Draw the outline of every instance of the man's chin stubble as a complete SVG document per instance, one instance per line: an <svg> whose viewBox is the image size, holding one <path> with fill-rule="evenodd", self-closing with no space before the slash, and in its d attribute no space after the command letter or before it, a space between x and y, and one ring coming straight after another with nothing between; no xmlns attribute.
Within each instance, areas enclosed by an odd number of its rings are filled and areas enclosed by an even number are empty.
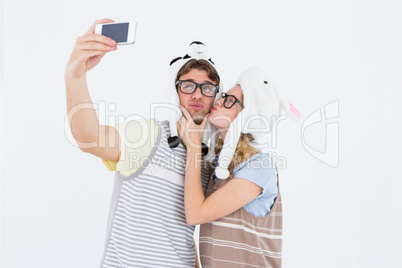
<svg viewBox="0 0 402 268"><path fill-rule="evenodd" d="M195 124L200 125L202 122L205 116L206 115L196 115L192 116L192 118Z"/></svg>

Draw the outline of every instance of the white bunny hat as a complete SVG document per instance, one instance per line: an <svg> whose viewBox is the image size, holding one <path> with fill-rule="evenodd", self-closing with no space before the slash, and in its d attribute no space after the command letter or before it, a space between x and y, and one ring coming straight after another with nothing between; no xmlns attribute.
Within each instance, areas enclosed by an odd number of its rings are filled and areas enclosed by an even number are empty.
<svg viewBox="0 0 402 268"><path fill-rule="evenodd" d="M225 179L229 177L228 167L232 159L238 143L241 133L251 133L257 142L264 135L268 135L261 130L267 130L271 131L276 118L278 118L283 111L291 118L296 121L301 120L301 115L291 103L277 91L272 81L265 72L258 68L254 67L247 70L241 74L236 84L241 86L244 98L243 102L244 108L230 125L225 137L224 144L218 159L218 166L215 171L216 176L220 179ZM217 131L211 138L210 148L206 160L210 161L215 158L215 143L219 134Z"/></svg>
<svg viewBox="0 0 402 268"><path fill-rule="evenodd" d="M213 62L206 51L206 45L199 41L195 41L190 44L187 54L183 57L178 57L174 59L170 62L169 76L168 81L169 97L170 103L179 108L180 104L175 84L177 75L181 68L191 59L200 60L202 59L208 61L211 65L215 67ZM181 113L171 108L169 115L169 125L171 133L171 137L168 138L169 147L173 148L178 146L180 142L177 131L177 123L180 119L182 115ZM208 150L205 144L206 144L214 128L208 122L204 134L202 141L203 145L203 153L206 154ZM219 97L220 95L218 91L215 98L213 104ZM219 88L220 92L222 87L220 83Z"/></svg>

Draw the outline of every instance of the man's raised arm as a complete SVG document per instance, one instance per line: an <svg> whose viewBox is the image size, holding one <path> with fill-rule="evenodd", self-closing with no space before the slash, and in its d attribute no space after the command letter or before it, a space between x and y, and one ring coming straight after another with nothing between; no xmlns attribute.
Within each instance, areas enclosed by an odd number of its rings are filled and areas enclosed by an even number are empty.
<svg viewBox="0 0 402 268"><path fill-rule="evenodd" d="M99 125L99 121L96 112L89 95L86 79L86 72L96 66L106 53L117 50L115 41L110 38L94 33L96 25L102 23L109 23L114 21L108 19L104 19L95 22L87 32L83 36L78 37L65 71L65 79L67 98L67 108L69 123L73 136L81 150L92 154L106 160L113 161L118 161L120 157L120 137L115 127Z"/></svg>

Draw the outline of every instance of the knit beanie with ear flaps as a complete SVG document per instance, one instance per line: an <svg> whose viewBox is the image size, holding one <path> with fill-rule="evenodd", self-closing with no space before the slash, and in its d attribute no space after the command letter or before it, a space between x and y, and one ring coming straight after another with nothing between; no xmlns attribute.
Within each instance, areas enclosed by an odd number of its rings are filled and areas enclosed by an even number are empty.
<svg viewBox="0 0 402 268"><path fill-rule="evenodd" d="M180 108L180 104L178 95L175 83L177 75L181 68L191 59L200 60L202 59L208 61L211 65L215 67L213 62L206 51L206 45L199 41L195 41L190 44L187 54L183 57L178 57L174 59L170 62L169 76L168 80L169 84L169 95L170 103L175 107ZM182 110L170 109L169 118L169 125L171 133L171 137L168 138L168 143L170 148L174 148L178 146L180 142L177 131L177 123L180 119L182 115ZM208 150L206 144L209 138L210 134L214 128L213 128L208 121L204 133L204 135L202 140L203 154L207 154ZM219 92L215 95L214 103L219 97ZM222 88L220 83L219 87L219 91Z"/></svg>
<svg viewBox="0 0 402 268"><path fill-rule="evenodd" d="M279 117L283 110L289 117L296 121L300 121L301 115L291 103L277 91L272 81L265 72L258 68L254 67L247 70L241 74L236 84L241 86L244 98L243 100L244 108L230 125L225 137L224 144L218 159L218 166L215 170L215 175L220 179L224 179L228 178L230 174L228 170L229 165L232 160L235 151L240 138L241 133L248 133L253 135L257 143L264 135L268 135L266 130L272 131L272 127L275 123L275 119ZM214 151L215 142L219 133L215 133L211 138L211 145L207 157L208 162L214 158Z"/></svg>

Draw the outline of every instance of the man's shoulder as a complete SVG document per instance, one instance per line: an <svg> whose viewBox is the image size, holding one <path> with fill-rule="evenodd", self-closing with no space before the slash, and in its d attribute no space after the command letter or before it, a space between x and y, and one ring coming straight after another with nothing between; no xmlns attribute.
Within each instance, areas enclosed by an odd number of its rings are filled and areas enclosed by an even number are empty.
<svg viewBox="0 0 402 268"><path fill-rule="evenodd" d="M154 119L144 118L133 118L115 125L120 135L121 147L120 146L121 153L119 161L111 163L104 163L109 170L114 170L119 171L121 175L128 176L135 173L143 164L146 159L147 159L158 142L158 138L160 135L161 123Z"/></svg>
<svg viewBox="0 0 402 268"><path fill-rule="evenodd" d="M146 118L136 118L134 119L128 119L118 123L114 125L114 126L119 133L121 137L135 137L135 139L138 139L138 137L151 134L153 132L159 129L159 124L157 120ZM158 133L157 131L155 132Z"/></svg>
<svg viewBox="0 0 402 268"><path fill-rule="evenodd" d="M162 132L168 136L168 138L171 134L169 122L168 120L161 120L151 119L154 120L155 124L157 124L159 127L161 131Z"/></svg>
<svg viewBox="0 0 402 268"><path fill-rule="evenodd" d="M150 118L130 118L120 122L114 125L121 127L121 126L126 127L132 128L137 127L145 127L146 129L150 127L158 126L161 123L158 120Z"/></svg>

